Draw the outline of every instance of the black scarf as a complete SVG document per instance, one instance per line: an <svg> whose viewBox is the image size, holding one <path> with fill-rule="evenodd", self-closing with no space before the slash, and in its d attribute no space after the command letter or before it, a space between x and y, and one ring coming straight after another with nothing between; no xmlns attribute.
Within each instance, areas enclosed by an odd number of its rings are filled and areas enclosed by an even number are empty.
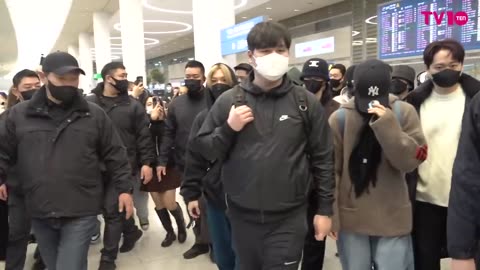
<svg viewBox="0 0 480 270"><path fill-rule="evenodd" d="M375 187L377 180L377 172L381 159L381 153L382 149L372 129L369 124L372 115L370 114L361 113L363 120L363 126L361 129L357 145L354 147L349 160L349 170L350 176L354 189L357 198L361 196L366 190L368 193L368 189L371 183Z"/></svg>

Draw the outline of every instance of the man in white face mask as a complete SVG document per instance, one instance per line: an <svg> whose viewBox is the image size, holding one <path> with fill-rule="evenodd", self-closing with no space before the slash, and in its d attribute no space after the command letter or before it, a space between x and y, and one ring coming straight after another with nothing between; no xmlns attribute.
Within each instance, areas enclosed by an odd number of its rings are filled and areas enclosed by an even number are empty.
<svg viewBox="0 0 480 270"><path fill-rule="evenodd" d="M190 143L208 160L223 162L222 171L222 180L229 211L234 247L239 264L237 269L242 270L262 269L266 270L277 269L298 269L307 230L306 218L307 196L312 190L315 195L317 210L314 220L308 221L315 224L316 239L322 241L330 231L333 199L334 178L333 173L333 154L331 136L324 110L313 94L292 83L286 74L289 67L289 52L291 38L286 28L277 23L265 22L256 25L250 32L247 39L249 60L254 69L241 84L226 92L217 99L198 134Z"/></svg>

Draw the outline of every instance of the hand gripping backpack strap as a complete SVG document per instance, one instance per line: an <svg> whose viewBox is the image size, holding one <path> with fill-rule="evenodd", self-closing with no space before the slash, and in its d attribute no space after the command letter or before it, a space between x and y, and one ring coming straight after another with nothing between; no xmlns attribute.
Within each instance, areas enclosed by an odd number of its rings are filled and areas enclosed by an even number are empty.
<svg viewBox="0 0 480 270"><path fill-rule="evenodd" d="M244 88L243 90L239 85L235 85L233 89L234 97L233 105L236 107L242 106L247 104Z"/></svg>

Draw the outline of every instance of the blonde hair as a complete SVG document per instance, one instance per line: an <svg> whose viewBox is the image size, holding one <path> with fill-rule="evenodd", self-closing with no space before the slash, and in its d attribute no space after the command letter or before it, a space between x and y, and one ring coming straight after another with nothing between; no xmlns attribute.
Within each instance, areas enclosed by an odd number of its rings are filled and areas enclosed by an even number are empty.
<svg viewBox="0 0 480 270"><path fill-rule="evenodd" d="M219 70L221 70L225 78L226 84L232 86L234 85L232 74L229 67L227 65L220 63L213 65L208 74L207 79L207 87L211 87L213 85L212 80L213 74Z"/></svg>

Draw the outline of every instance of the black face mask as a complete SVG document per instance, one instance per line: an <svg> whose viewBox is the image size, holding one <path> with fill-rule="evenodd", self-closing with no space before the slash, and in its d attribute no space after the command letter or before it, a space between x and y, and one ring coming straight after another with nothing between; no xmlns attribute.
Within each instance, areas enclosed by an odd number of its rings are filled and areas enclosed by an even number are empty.
<svg viewBox="0 0 480 270"><path fill-rule="evenodd" d="M407 83L404 82L399 79L393 79L391 85L391 93L395 95L399 95L403 93L408 90L407 87L408 86Z"/></svg>
<svg viewBox="0 0 480 270"><path fill-rule="evenodd" d="M30 100L38 89L32 89L22 92L20 92L21 95L24 101Z"/></svg>
<svg viewBox="0 0 480 270"><path fill-rule="evenodd" d="M115 82L115 84L111 84L119 93L120 94L124 94L128 93L128 91L129 81L125 79L126 80L118 80L112 77L112 78Z"/></svg>
<svg viewBox="0 0 480 270"><path fill-rule="evenodd" d="M211 92L213 97L215 100L222 94L228 90L232 88L230 85L225 84L221 83L216 83L218 84L214 84L210 89Z"/></svg>
<svg viewBox="0 0 480 270"><path fill-rule="evenodd" d="M198 98L202 96L202 85L200 80L190 79L186 79L185 81L185 85L188 89L187 95L192 98Z"/></svg>
<svg viewBox="0 0 480 270"><path fill-rule="evenodd" d="M336 79L330 79L330 84L333 88L337 88L339 87L341 83L340 80Z"/></svg>
<svg viewBox="0 0 480 270"><path fill-rule="evenodd" d="M48 88L52 97L60 101L61 101L64 106L68 106L72 104L74 100L78 93L78 88L73 86L56 86L49 81L48 82Z"/></svg>
<svg viewBox="0 0 480 270"><path fill-rule="evenodd" d="M324 88L325 83L323 81L309 80L305 80L305 83L304 81L307 90L312 93L315 94L317 93Z"/></svg>
<svg viewBox="0 0 480 270"><path fill-rule="evenodd" d="M451 87L458 83L461 73L461 71L457 71L450 69L446 69L442 71L432 75L433 82L440 87Z"/></svg>

